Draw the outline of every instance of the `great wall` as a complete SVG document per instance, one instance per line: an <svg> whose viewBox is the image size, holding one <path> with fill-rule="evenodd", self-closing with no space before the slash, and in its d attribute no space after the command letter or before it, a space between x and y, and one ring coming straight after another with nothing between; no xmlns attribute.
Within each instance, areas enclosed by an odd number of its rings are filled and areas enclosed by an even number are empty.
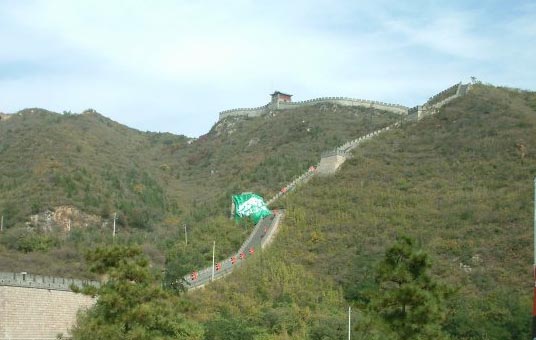
<svg viewBox="0 0 536 340"><path fill-rule="evenodd" d="M268 113L273 110L288 109L294 109L319 104L332 104L346 106L355 106L366 107L393 112L402 115L407 114L409 108L400 105L381 102L343 97L324 97L297 102L289 102L273 100L270 103L260 107L252 108L241 108L228 110L220 112L219 117L219 121L227 117L237 116L258 117Z"/></svg>
<svg viewBox="0 0 536 340"><path fill-rule="evenodd" d="M252 108L241 108L226 110L219 113L219 120L229 117L237 116L258 117L268 113L273 110L290 109L294 109L319 104L331 104L345 106L364 107L387 111L402 115L409 115L419 111L419 106L411 108L401 105L382 102L344 97L324 97L295 102L290 101L291 96L277 91L272 94L272 98L271 102L263 106ZM422 111L429 109L434 105L438 105L441 100L449 98L452 100L462 93L469 85L460 83L452 86L430 98L427 103L420 107ZM281 100L278 95L288 96L288 100Z"/></svg>
<svg viewBox="0 0 536 340"><path fill-rule="evenodd" d="M73 293L70 286L82 287L86 285L99 285L98 281L70 279L28 274L24 272L20 273L12 273L0 272L0 339L5 340L42 339L57 339L59 335L68 336L69 329L74 324L78 310L89 308L95 303L95 299L85 295Z"/></svg>
<svg viewBox="0 0 536 340"><path fill-rule="evenodd" d="M77 311L92 307L96 300L87 296L70 291L71 284L79 287L86 284L97 285L99 282L49 277L24 273L0 273L0 340L57 339L59 334L65 339L69 338L69 328L75 323ZM293 103L285 102L271 103L259 108L230 110L220 113L220 120L232 116L246 116L255 117L268 113L272 110L292 108L320 103L328 103L340 105L365 106L402 114L400 121L347 142L334 149L322 153L318 164L311 167L280 190L266 202L270 205L299 186L307 182L315 175L324 176L334 174L351 155L350 151L368 140L398 127L403 123L419 120L427 116L437 113L440 108L455 99L466 94L472 85L458 83L432 97L424 105L409 108L399 105L337 97L322 98ZM275 236L281 221L284 216L284 211L274 211L273 215L258 222L237 252L221 263L217 272L212 265L196 272L196 276L188 275L183 278L191 289L200 288L213 281L224 277L240 266L250 256L268 246Z"/></svg>

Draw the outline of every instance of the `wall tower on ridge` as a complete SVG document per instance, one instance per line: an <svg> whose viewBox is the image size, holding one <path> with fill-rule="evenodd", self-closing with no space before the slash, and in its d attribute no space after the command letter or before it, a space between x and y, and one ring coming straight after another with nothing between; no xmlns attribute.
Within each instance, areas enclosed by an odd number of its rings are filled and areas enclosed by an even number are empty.
<svg viewBox="0 0 536 340"><path fill-rule="evenodd" d="M279 109L279 103L281 102L288 103L292 102L292 98L291 100L292 95L284 93L277 91L276 91L272 94L271 95L271 106L277 109Z"/></svg>

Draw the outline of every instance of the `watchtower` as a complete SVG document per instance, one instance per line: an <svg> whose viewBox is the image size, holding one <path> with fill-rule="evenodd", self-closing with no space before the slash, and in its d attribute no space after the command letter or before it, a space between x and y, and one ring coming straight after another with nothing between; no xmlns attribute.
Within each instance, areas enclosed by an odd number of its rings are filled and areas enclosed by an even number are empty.
<svg viewBox="0 0 536 340"><path fill-rule="evenodd" d="M290 102L293 100L291 99L292 95L284 93L277 91L276 91L272 94L271 95L271 105L276 108L279 108L279 103L282 102Z"/></svg>

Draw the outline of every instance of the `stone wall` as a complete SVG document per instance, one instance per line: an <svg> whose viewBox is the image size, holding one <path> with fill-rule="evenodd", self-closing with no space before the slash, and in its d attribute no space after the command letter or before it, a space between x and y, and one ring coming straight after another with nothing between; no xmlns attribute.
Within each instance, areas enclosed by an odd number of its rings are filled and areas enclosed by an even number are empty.
<svg viewBox="0 0 536 340"><path fill-rule="evenodd" d="M255 108L242 108L234 109L223 111L219 113L219 120L221 120L227 117L232 116L238 116L257 117L268 112L269 108L269 104L267 104L267 105Z"/></svg>
<svg viewBox="0 0 536 340"><path fill-rule="evenodd" d="M451 97L459 93L459 88L462 83L460 82L444 90L429 98L427 102L428 105L431 105L436 104L440 102L446 98Z"/></svg>
<svg viewBox="0 0 536 340"><path fill-rule="evenodd" d="M68 337L69 329L75 324L77 311L81 309L87 309L95 303L95 299L82 294L73 293L70 289L71 285L79 287L86 285L100 285L97 281L71 279L21 273L12 273L0 272L0 340L45 339L56 339L58 333Z"/></svg>
<svg viewBox="0 0 536 340"><path fill-rule="evenodd" d="M400 105L368 100L355 99L344 97L324 97L298 102L284 102L272 103L256 108L245 108L233 109L220 112L219 117L219 121L230 116L238 116L257 117L267 113L271 110L288 109L292 109L319 104L332 104L344 106L352 106L367 107L391 112L403 115L407 115L408 111L407 107Z"/></svg>
<svg viewBox="0 0 536 340"><path fill-rule="evenodd" d="M471 86L470 84L465 84L459 83L445 90L430 98L425 104L414 107L408 110L408 120L419 120L427 116L433 115L438 112L441 107L447 104L453 100L459 97L466 95L469 90L470 90Z"/></svg>
<svg viewBox="0 0 536 340"><path fill-rule="evenodd" d="M322 156L321 160L317 169L318 175L323 176L331 175L335 173L338 169L346 160L346 156L342 153L336 153Z"/></svg>
<svg viewBox="0 0 536 340"><path fill-rule="evenodd" d="M430 109L436 109L454 99L465 94L471 85L463 84L460 82L446 89L431 97L424 105L411 108L401 105L369 100L357 99L345 97L324 97L297 102L284 102L270 103L260 107L254 108L247 108L233 109L220 112L219 116L219 120L231 116L238 116L257 117L267 113L271 110L287 109L291 109L318 104L332 104L344 106L352 106L365 107L388 111L405 116L411 116L410 119L419 119L423 116L433 114Z"/></svg>
<svg viewBox="0 0 536 340"><path fill-rule="evenodd" d="M279 109L289 109L318 104L320 103L325 104L334 104L344 106L352 106L367 107L392 112L397 114L406 115L408 111L407 107L401 105L375 101L368 100L356 99L344 97L324 97L304 101L296 102L279 102Z"/></svg>
<svg viewBox="0 0 536 340"><path fill-rule="evenodd" d="M95 299L81 294L59 290L9 286L0 286L0 340L45 339L56 339L60 333L68 337L69 329L75 324L77 311L89 308L95 303Z"/></svg>
<svg viewBox="0 0 536 340"><path fill-rule="evenodd" d="M4 272L0 272L0 286L11 286L31 288L45 289L67 291L71 291L70 287L73 285L80 288L86 285L100 286L98 281L72 279L30 274L24 272L18 273Z"/></svg>

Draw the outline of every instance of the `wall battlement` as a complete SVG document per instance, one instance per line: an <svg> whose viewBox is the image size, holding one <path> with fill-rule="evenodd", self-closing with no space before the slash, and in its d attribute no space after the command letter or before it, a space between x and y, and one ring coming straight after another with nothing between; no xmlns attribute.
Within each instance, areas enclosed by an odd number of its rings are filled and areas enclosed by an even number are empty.
<svg viewBox="0 0 536 340"><path fill-rule="evenodd" d="M17 339L56 339L60 333L64 338L69 338L69 330L75 324L77 311L87 309L94 305L96 299L82 294L71 292L71 284L80 288L86 285L100 285L98 281L72 279L23 273L0 272L0 314L3 318L0 322L0 340Z"/></svg>
<svg viewBox="0 0 536 340"><path fill-rule="evenodd" d="M408 108L402 105L369 100L356 99L352 98L344 97L324 97L320 98L313 99L297 102L281 102L277 105L279 109L286 109L318 104L335 104L345 106L351 106L368 107L388 111L399 114L403 115L407 115Z"/></svg>
<svg viewBox="0 0 536 340"><path fill-rule="evenodd" d="M42 289L65 291L71 291L70 287L73 285L81 288L86 285L99 286L101 282L88 280L82 280L67 278L63 278L30 274L24 272L20 273L0 272L0 286L7 286L31 288Z"/></svg>
<svg viewBox="0 0 536 340"><path fill-rule="evenodd" d="M448 88L429 98L429 99L426 104L430 105L435 104L436 104L446 98L459 94L460 88L460 86L463 84L460 82Z"/></svg>
<svg viewBox="0 0 536 340"><path fill-rule="evenodd" d="M219 120L231 116L240 116L257 117L269 111L270 104L266 104L266 105L260 107L254 108L241 108L226 110L219 113Z"/></svg>
<svg viewBox="0 0 536 340"><path fill-rule="evenodd" d="M392 112L406 116L409 108L402 105L369 100L358 99L345 97L322 97L298 102L286 102L282 101L278 102L272 102L263 106L254 108L241 108L222 111L219 115L219 121L230 116L238 116L257 117L267 113L271 110L290 109L298 108L311 105L320 104L333 104L345 106L351 106L368 107Z"/></svg>
<svg viewBox="0 0 536 340"><path fill-rule="evenodd" d="M464 84L460 83L455 84L431 97L425 104L411 108L402 105L370 100L358 99L346 97L323 97L296 102L286 101L273 101L263 106L252 108L241 108L226 110L219 113L219 120L232 116L237 116L258 117L268 113L272 110L291 109L312 105L321 104L331 104L344 106L365 107L392 112L403 116L414 115L420 118L423 113L431 108L437 108L445 104L449 101L466 93L469 88L470 84Z"/></svg>
<svg viewBox="0 0 536 340"><path fill-rule="evenodd" d="M435 95L428 100L425 104L416 106L408 110L408 120L419 120L426 116L432 115L438 112L439 109L453 100L459 97L466 95L471 88L471 84L464 84L460 82Z"/></svg>

